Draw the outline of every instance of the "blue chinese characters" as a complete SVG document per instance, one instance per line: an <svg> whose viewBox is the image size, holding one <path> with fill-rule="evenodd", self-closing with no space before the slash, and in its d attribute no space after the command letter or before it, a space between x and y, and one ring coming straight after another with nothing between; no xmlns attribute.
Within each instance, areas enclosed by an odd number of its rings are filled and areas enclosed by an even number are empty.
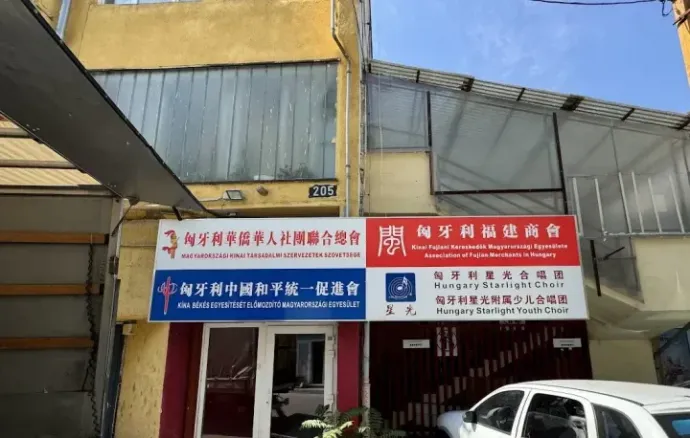
<svg viewBox="0 0 690 438"><path fill-rule="evenodd" d="M228 270L157 270L154 279L154 291L151 302L150 321L218 321L359 320L365 319L365 269L353 268L349 269L250 269Z"/></svg>

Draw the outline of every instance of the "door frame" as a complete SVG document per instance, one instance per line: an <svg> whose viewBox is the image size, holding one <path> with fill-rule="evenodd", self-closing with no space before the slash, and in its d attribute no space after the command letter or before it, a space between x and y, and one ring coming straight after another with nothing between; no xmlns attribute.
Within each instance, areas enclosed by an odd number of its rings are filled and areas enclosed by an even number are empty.
<svg viewBox="0 0 690 438"><path fill-rule="evenodd" d="M335 358L337 323L320 322L316 323L302 322L287 323L247 322L235 322L231 323L205 323L203 328L194 429L194 438L201 438L204 411L210 329L219 328L258 328L257 361L253 428L252 438L270 438L270 426L274 351L276 334L324 334L325 338L324 394L325 404L329 404L332 409L336 409L337 362ZM332 347L329 352L329 345Z"/></svg>

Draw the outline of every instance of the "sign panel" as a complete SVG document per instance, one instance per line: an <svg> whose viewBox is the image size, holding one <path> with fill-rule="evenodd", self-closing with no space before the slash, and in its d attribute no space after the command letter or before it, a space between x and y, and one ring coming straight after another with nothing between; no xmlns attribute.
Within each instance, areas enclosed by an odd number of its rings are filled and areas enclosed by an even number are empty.
<svg viewBox="0 0 690 438"><path fill-rule="evenodd" d="M150 312L150 321L175 321L370 320L374 321L517 320L587 319L587 313L574 217L565 216L488 217L233 219L168 220L160 222Z"/></svg>
<svg viewBox="0 0 690 438"><path fill-rule="evenodd" d="M572 216L498 216L482 217L367 218L367 319L382 321L413 320L417 321L470 320L529 320L586 319L587 313L575 220Z"/></svg>
<svg viewBox="0 0 690 438"><path fill-rule="evenodd" d="M365 319L365 222L359 219L236 219L166 220L160 221L149 320L154 321L361 320Z"/></svg>
<svg viewBox="0 0 690 438"><path fill-rule="evenodd" d="M581 338L553 338L553 344L554 348L558 348L561 349L566 348L570 349L575 348L582 348L582 342Z"/></svg>
<svg viewBox="0 0 690 438"><path fill-rule="evenodd" d="M430 349L430 339L404 339L403 342L403 349Z"/></svg>
<svg viewBox="0 0 690 438"><path fill-rule="evenodd" d="M309 198L329 198L337 196L337 184L317 184L309 187Z"/></svg>

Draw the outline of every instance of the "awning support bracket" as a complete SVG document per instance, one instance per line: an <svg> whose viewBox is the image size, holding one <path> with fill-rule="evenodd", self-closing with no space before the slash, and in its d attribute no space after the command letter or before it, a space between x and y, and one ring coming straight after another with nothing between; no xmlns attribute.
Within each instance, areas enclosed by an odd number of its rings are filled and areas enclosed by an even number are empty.
<svg viewBox="0 0 690 438"><path fill-rule="evenodd" d="M178 208L174 206L173 205L172 210L176 217L178 221L180 221L184 220L184 219L181 214Z"/></svg>
<svg viewBox="0 0 690 438"><path fill-rule="evenodd" d="M117 234L119 230L127 215L132 208L134 206L139 203L139 199L137 198L129 198L129 205L127 209L122 215L115 226L110 234L111 237L115 237Z"/></svg>

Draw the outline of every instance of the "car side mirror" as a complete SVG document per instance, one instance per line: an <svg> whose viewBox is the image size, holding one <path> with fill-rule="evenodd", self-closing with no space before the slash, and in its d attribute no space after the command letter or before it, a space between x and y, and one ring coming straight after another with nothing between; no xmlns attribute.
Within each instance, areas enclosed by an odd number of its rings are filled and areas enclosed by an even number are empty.
<svg viewBox="0 0 690 438"><path fill-rule="evenodd" d="M477 422L477 416L476 412L472 411L465 411L463 415L463 422L467 424L476 424Z"/></svg>

